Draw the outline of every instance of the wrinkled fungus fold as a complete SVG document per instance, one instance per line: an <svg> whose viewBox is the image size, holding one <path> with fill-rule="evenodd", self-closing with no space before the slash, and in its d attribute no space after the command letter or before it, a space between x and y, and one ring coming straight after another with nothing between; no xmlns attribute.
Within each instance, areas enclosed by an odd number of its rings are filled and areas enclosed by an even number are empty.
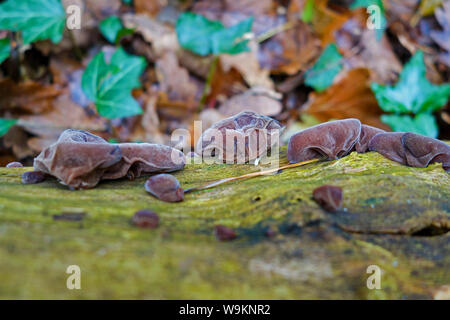
<svg viewBox="0 0 450 320"><path fill-rule="evenodd" d="M288 145L288 159L290 163L295 163L313 159L325 157L330 160L334 160L340 158L349 154L355 146L359 139L361 131L361 124L359 120L354 119L332 121L317 125L294 134L290 139Z"/></svg>
<svg viewBox="0 0 450 320"><path fill-rule="evenodd" d="M226 162L246 162L246 163L269 153L272 147L278 142L280 134L284 127L276 120L266 116L264 116L252 111L244 111L236 115L220 121L214 124L203 133L197 143L196 149L197 153L206 157L215 157L221 161Z"/></svg>
<svg viewBox="0 0 450 320"><path fill-rule="evenodd" d="M444 170L450 171L450 146L442 141L432 138L409 132L387 132L377 128L362 124L356 119L346 119L323 123L296 133L290 139L288 145L288 158L289 162L294 163L319 158L324 158L330 160L334 160L347 155L353 151L360 153L364 153L368 151L376 151L389 159L405 165L422 168L434 163L442 163Z"/></svg>
<svg viewBox="0 0 450 320"><path fill-rule="evenodd" d="M442 141L432 138L409 132L407 133L385 133L376 135L370 142L369 147L370 151L375 151L381 154L387 158L405 165L422 168L434 163L442 163L443 169L448 172L450 171L450 146Z"/></svg>
<svg viewBox="0 0 450 320"><path fill-rule="evenodd" d="M135 143L111 144L99 137L85 131L68 129L61 134L58 141L42 151L34 160L34 166L35 170L54 176L63 184L72 189L85 189L94 187L103 179L116 179L124 177L133 178L149 173L174 171L184 168L185 160L184 155L179 151L170 147L161 145L144 143L140 144Z"/></svg>

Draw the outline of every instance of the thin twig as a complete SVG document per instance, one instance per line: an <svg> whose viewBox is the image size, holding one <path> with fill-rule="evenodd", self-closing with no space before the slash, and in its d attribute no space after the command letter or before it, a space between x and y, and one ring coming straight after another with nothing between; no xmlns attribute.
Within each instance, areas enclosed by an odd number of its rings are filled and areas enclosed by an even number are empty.
<svg viewBox="0 0 450 320"><path fill-rule="evenodd" d="M263 42L278 34L282 32L290 29L296 26L296 21L289 21L284 24L283 24L271 29L260 35L256 38L256 41L259 43Z"/></svg>
<svg viewBox="0 0 450 320"><path fill-rule="evenodd" d="M209 189L228 182L249 178L260 176L280 171L285 169L298 167L313 163L319 162L324 159L314 159L292 164L287 165L280 167L263 171L246 174L241 176L225 178L203 186L196 187L190 188L185 190L184 193Z"/></svg>

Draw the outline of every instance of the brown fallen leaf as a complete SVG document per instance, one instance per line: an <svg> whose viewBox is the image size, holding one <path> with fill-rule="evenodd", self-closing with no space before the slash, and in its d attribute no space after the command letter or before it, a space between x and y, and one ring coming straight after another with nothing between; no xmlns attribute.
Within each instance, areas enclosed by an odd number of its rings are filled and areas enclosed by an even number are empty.
<svg viewBox="0 0 450 320"><path fill-rule="evenodd" d="M258 59L259 45L255 40L251 40L253 41L249 41L248 46L251 51L233 55L224 54L220 56L220 60L221 66L224 72L228 72L231 68L235 68L242 76L247 84L251 87L260 85L272 89L274 86L273 80L269 77L270 73L270 70L262 68L261 67Z"/></svg>
<svg viewBox="0 0 450 320"><path fill-rule="evenodd" d="M161 10L163 7L167 5L167 0L150 0L152 1L144 0L134 0L133 3L136 13L140 14L144 14L148 15L152 17L156 16Z"/></svg>
<svg viewBox="0 0 450 320"><path fill-rule="evenodd" d="M270 116L274 116L280 113L282 109L281 98L281 94L263 87L255 87L248 90L241 94L236 95L225 101L219 108L219 112L226 117L232 116L246 110L255 112L262 115Z"/></svg>
<svg viewBox="0 0 450 320"><path fill-rule="evenodd" d="M390 130L388 126L380 121L380 116L383 112L379 107L376 99L370 87L370 73L368 69L358 68L349 71L340 77L342 78L336 82L326 90L320 93L312 92L307 102L303 107L306 113L312 115L321 121L326 121L333 119L358 118L362 123L386 130Z"/></svg>
<svg viewBox="0 0 450 320"><path fill-rule="evenodd" d="M83 107L88 107L90 102L84 93L81 86L82 74L84 73L85 67L82 63L76 60L68 54L64 53L51 57L50 64L49 68L52 75L53 83L58 85L62 87L69 87L71 97L74 102Z"/></svg>
<svg viewBox="0 0 450 320"><path fill-rule="evenodd" d="M393 0L389 1L382 2L385 7L386 13L388 20L396 21L394 20L399 20L405 24L409 24L409 23L415 14L421 1L419 0Z"/></svg>
<svg viewBox="0 0 450 320"><path fill-rule="evenodd" d="M135 29L137 33L141 34L145 41L151 44L149 59L153 61L163 56L167 51L176 52L181 49L180 48L174 28L144 14L124 14L122 17L122 21L125 27Z"/></svg>
<svg viewBox="0 0 450 320"><path fill-rule="evenodd" d="M176 54L173 52L168 51L161 58L156 61L156 72L160 85L160 90L166 93L169 100L174 101L183 101L187 106L187 108L193 108L196 104L196 98L199 90L194 81L192 81L187 70L181 66L179 64Z"/></svg>
<svg viewBox="0 0 450 320"><path fill-rule="evenodd" d="M350 10L340 7L339 6L339 11L334 10L328 6L329 2L328 0L314 0L315 9L312 21L312 27L314 31L319 37L321 41L322 47L326 47L330 43L334 41L334 32L338 29L352 16L352 12Z"/></svg>
<svg viewBox="0 0 450 320"><path fill-rule="evenodd" d="M353 11L353 16L343 24L341 28L335 30L334 37L339 48L345 57L344 66L349 69L358 68L366 68L370 69L371 80L380 83L385 83L394 82L397 78L402 69L402 65L394 53L390 44L385 35L379 40L377 40L375 30L370 30L366 27L367 15L364 9Z"/></svg>
<svg viewBox="0 0 450 320"><path fill-rule="evenodd" d="M40 83L30 81L17 83L9 79L0 80L0 111L3 112L8 111L20 114L21 113L26 113L39 114L51 110L52 108L54 98L61 94L62 90L54 85L44 85Z"/></svg>
<svg viewBox="0 0 450 320"><path fill-rule="evenodd" d="M271 70L271 74L284 74L293 75L299 71L303 71L310 67L320 52L320 41L313 33L308 25L300 21L296 23L294 27L277 34L261 44L259 55L260 67Z"/></svg>
<svg viewBox="0 0 450 320"><path fill-rule="evenodd" d="M68 92L65 92L52 101L52 108L49 112L33 115L23 116L18 120L18 125L28 132L37 136L29 140L28 144L34 151L39 152L50 144L56 141L59 136L65 129L70 128L90 131L96 133L105 132L107 127L106 120L95 114L89 115L86 110L72 101Z"/></svg>
<svg viewBox="0 0 450 320"><path fill-rule="evenodd" d="M444 52L439 55L440 61L449 67L450 67L450 2L445 2L442 8L437 8L435 11L435 16L439 23L442 27L442 31L440 30L435 30L431 31L430 35L433 40L441 47Z"/></svg>
<svg viewBox="0 0 450 320"><path fill-rule="evenodd" d="M142 37L134 37L131 43L136 54L145 56L149 60L154 62L159 59L167 52L175 52L181 65L185 67L194 74L203 78L207 77L208 71L213 57L208 56L204 57L199 56L187 50L182 49L179 45L176 33L174 27L144 14L123 14L122 20L125 27L135 29L137 34Z"/></svg>
<svg viewBox="0 0 450 320"><path fill-rule="evenodd" d="M213 107L217 104L222 103L234 95L239 94L246 90L247 88L244 78L241 74L235 67L230 67L227 71L223 68L219 57L210 85L210 90L205 100L205 105L209 107Z"/></svg>
<svg viewBox="0 0 450 320"><path fill-rule="evenodd" d="M28 144L29 136L23 129L18 126L13 126L3 137L3 143L6 148L12 148L14 156L18 159L23 159L30 156L34 156L34 152Z"/></svg>

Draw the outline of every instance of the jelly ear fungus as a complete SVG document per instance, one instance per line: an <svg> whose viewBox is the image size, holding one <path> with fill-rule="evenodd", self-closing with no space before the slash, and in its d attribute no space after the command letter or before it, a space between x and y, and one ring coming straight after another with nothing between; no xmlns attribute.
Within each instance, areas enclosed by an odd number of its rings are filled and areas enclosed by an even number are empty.
<svg viewBox="0 0 450 320"><path fill-rule="evenodd" d="M295 163L318 158L325 158L331 160L340 158L350 153L355 146L359 139L361 131L361 124L359 120L355 119L340 120L332 121L315 126L299 132L291 137L288 144L288 159L290 163Z"/></svg>
<svg viewBox="0 0 450 320"><path fill-rule="evenodd" d="M73 189L93 188L103 179L116 179L124 177L133 178L149 173L168 172L182 169L185 165L184 155L179 151L170 147L161 145L144 143L140 144L135 143L111 144L99 137L85 131L69 129L63 132L56 143L45 149L41 153L34 161L35 170L55 177L62 183Z"/></svg>

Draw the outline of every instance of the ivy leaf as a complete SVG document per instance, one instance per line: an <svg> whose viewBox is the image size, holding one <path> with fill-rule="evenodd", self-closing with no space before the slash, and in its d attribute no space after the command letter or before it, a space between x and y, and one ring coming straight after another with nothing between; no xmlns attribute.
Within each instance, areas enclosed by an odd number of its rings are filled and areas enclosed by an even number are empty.
<svg viewBox="0 0 450 320"><path fill-rule="evenodd" d="M115 16L110 16L102 21L99 25L99 28L103 36L111 43L119 44L121 37L134 33L134 29L125 28L122 23L119 17Z"/></svg>
<svg viewBox="0 0 450 320"><path fill-rule="evenodd" d="M105 61L104 53L100 52L91 60L83 74L82 79L82 88L87 98L95 102L99 85L104 78L105 78L108 73L108 67Z"/></svg>
<svg viewBox="0 0 450 320"><path fill-rule="evenodd" d="M338 51L336 44L332 43L325 48L321 55L312 68L308 70L305 74L305 83L309 86L313 87L317 91L322 91L328 88L332 83L335 77L341 70L342 66L341 62L342 56Z"/></svg>
<svg viewBox="0 0 450 320"><path fill-rule="evenodd" d="M244 52L249 51L249 48L247 47L248 39L243 39L243 36L247 33L251 32L252 25L253 21L253 17L250 17L233 26L229 28L225 28L212 34L211 38L212 48L212 53L217 55L225 53L228 54L238 54Z"/></svg>
<svg viewBox="0 0 450 320"><path fill-rule="evenodd" d="M212 52L212 47L210 39L213 33L223 29L224 27L222 22L210 20L201 15L189 12L182 13L176 22L176 30L178 39L182 47L202 56L206 56Z"/></svg>
<svg viewBox="0 0 450 320"><path fill-rule="evenodd" d="M247 47L247 41L242 39L243 35L251 31L253 18L251 17L227 29L221 22L210 20L201 15L190 12L184 12L178 19L176 25L176 30L179 43L184 48L202 56L210 54L223 54L221 53L235 54L250 50Z"/></svg>
<svg viewBox="0 0 450 320"><path fill-rule="evenodd" d="M103 51L96 55L91 61L83 74L82 81L82 88L87 97L95 103L99 114L107 118L118 118L131 116L141 114L142 110L137 101L131 95L131 90L140 87L141 84L139 78L147 65L144 58L127 54L121 47L112 55L110 65L106 64Z"/></svg>
<svg viewBox="0 0 450 320"><path fill-rule="evenodd" d="M312 21L312 20L314 16L314 0L307 0L307 1L301 14L301 20L307 23Z"/></svg>
<svg viewBox="0 0 450 320"><path fill-rule="evenodd" d="M3 38L5 39L0 39L0 64L6 59L9 57L10 53L10 40L7 38Z"/></svg>
<svg viewBox="0 0 450 320"><path fill-rule="evenodd" d="M58 43L62 39L66 18L65 12L60 0L8 0L0 4L0 29L4 29L14 31L21 31L24 43L28 44L35 41L49 39L54 43Z"/></svg>
<svg viewBox="0 0 450 320"><path fill-rule="evenodd" d="M404 67L400 75L399 80L395 86L382 85L374 83L371 84L372 91L374 92L380 106L385 112L402 113L411 113L416 114L425 112L430 113L440 108L447 103L450 96L450 84L435 85L426 79L426 69L422 51L418 51Z"/></svg>
<svg viewBox="0 0 450 320"><path fill-rule="evenodd" d="M100 30L103 36L111 43L115 43L117 38L118 33L123 29L123 26L121 21L119 17L115 16L111 16L107 18L100 22L99 27Z"/></svg>
<svg viewBox="0 0 450 320"><path fill-rule="evenodd" d="M438 127L435 119L433 115L428 113L421 113L414 117L414 118L409 115L381 115L381 121L387 124L395 131L400 132L412 132L434 138L436 138L438 134Z"/></svg>
<svg viewBox="0 0 450 320"><path fill-rule="evenodd" d="M0 118L0 137L1 137L6 134L11 127L16 124L18 120L10 119L8 119Z"/></svg>

